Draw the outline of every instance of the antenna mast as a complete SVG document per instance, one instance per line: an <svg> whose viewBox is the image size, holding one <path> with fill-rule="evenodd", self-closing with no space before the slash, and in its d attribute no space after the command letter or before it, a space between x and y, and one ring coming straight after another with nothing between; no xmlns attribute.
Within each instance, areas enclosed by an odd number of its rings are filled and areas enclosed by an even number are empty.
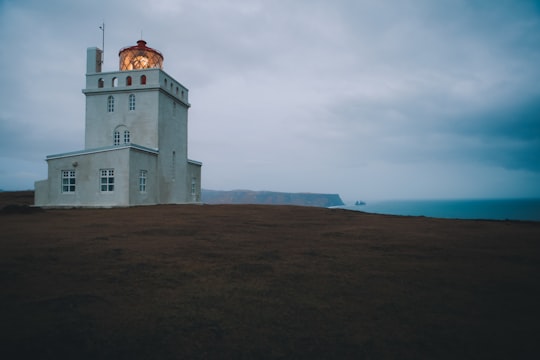
<svg viewBox="0 0 540 360"><path fill-rule="evenodd" d="M105 23L103 22L101 26L99 28L101 29L102 33L102 55L101 64L105 63L104 62L104 48L105 30Z"/></svg>

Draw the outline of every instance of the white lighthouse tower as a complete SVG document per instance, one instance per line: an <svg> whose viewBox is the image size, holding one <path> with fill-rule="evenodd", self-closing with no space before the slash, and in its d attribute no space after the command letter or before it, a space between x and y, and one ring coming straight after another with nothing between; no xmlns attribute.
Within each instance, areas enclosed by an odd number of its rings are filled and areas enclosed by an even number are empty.
<svg viewBox="0 0 540 360"><path fill-rule="evenodd" d="M163 70L163 55L158 51L147 46L145 40L138 40L137 45L121 49L119 53L119 71L101 72L102 50L95 47L87 49L86 88L82 90L86 97L85 136L85 150L47 156L48 170L48 179L35 183L35 204L39 206L123 206L172 203L191 203L200 201L201 185L201 163L188 159L188 140L187 127L189 103L188 98L188 89Z"/></svg>

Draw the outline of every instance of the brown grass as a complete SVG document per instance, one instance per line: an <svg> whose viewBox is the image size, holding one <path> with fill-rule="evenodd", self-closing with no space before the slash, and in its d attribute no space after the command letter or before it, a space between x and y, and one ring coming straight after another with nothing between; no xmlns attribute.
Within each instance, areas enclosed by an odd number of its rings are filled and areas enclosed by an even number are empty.
<svg viewBox="0 0 540 360"><path fill-rule="evenodd" d="M1 358L155 359L378 359L539 358L538 338L540 333L540 222L466 221L376 215L333 209L287 206L227 205L156 206L108 209L29 210L32 193L0 193L0 280Z"/></svg>

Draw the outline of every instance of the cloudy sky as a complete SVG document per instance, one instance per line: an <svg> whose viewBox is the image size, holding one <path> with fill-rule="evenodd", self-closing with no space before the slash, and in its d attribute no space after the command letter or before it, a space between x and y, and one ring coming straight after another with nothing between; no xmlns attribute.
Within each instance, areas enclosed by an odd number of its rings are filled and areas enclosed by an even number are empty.
<svg viewBox="0 0 540 360"><path fill-rule="evenodd" d="M189 158L203 162L203 188L224 190L237 189L338 193L345 199L540 197L540 1L424 0L154 0L150 1L130 0L0 0L0 39L2 43L0 70L0 190L32 189L34 181L47 178L45 155L84 149L84 96L86 47L101 46L100 23L105 22L105 71L118 70L118 49L132 45L141 37L165 55L164 70L190 89Z"/></svg>

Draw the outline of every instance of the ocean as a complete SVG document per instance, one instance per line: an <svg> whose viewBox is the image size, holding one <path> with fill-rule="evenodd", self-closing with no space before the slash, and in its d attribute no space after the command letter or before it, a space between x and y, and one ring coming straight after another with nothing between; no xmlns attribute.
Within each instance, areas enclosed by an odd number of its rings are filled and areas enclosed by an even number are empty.
<svg viewBox="0 0 540 360"><path fill-rule="evenodd" d="M412 216L421 216L441 218L464 219L510 220L535 221L540 221L540 199L492 199L486 200L471 199L467 200L407 200L377 201L358 206L354 205L340 206L337 208L381 214Z"/></svg>

